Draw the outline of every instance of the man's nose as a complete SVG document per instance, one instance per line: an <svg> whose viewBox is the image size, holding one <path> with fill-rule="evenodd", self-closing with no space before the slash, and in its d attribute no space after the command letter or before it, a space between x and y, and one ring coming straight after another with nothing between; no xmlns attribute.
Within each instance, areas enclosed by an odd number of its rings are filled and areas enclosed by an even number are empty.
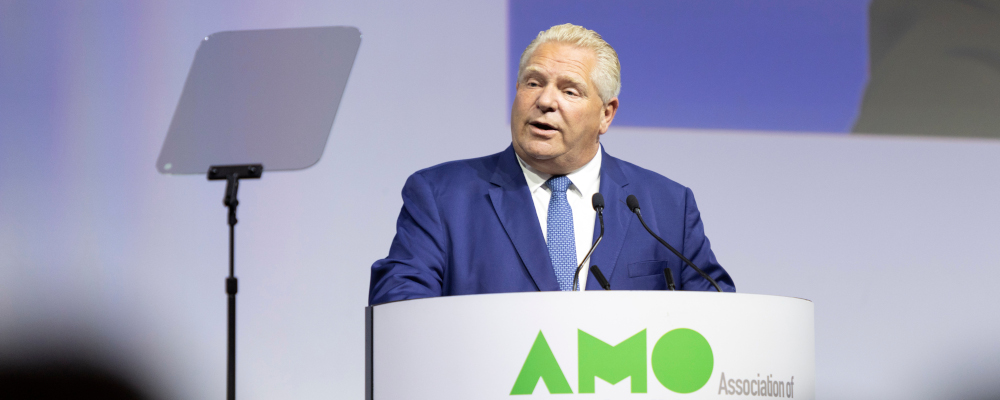
<svg viewBox="0 0 1000 400"><path fill-rule="evenodd" d="M557 97L559 93L559 89L550 85L543 88L536 102L536 103L540 110L544 112L549 112L557 110L558 101Z"/></svg>

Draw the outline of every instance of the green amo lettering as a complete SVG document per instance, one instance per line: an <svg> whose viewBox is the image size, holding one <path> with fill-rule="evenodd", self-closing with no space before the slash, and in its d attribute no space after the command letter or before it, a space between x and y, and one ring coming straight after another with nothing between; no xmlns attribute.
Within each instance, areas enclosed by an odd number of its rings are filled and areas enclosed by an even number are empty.
<svg viewBox="0 0 1000 400"><path fill-rule="evenodd" d="M631 393L647 393L647 344L646 329L615 345L610 345L583 331L578 329L578 373L579 393L595 393L595 380L599 378L613 385L630 376ZM690 329L680 328L667 332L656 341L648 361L657 380L667 389L677 393L690 393L701 389L710 379L714 365L714 356L708 341L699 333ZM532 394L539 381L543 381L550 394L573 393L568 381L543 334L540 330L513 385L510 395L523 395Z"/></svg>

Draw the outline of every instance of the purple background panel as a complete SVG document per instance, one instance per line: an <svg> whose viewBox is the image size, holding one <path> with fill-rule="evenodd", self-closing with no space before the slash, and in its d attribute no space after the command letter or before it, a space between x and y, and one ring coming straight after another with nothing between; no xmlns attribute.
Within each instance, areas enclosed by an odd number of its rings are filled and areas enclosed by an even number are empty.
<svg viewBox="0 0 1000 400"><path fill-rule="evenodd" d="M703 1L687 0L660 2L630 0L611 3L591 0L509 0L509 96L513 97L518 61L522 51L538 32L554 25L569 22L597 31L617 50L622 64L623 87L620 98L622 106L614 124L622 126L834 132L848 132L856 116L867 78L867 0L852 0L833 2L804 2L788 0L748 1Z"/></svg>

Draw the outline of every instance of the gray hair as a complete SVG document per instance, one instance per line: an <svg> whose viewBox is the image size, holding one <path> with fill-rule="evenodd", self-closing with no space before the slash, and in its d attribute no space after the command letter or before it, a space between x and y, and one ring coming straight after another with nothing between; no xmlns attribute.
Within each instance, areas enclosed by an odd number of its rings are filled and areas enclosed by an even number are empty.
<svg viewBox="0 0 1000 400"><path fill-rule="evenodd" d="M520 82L527 62L533 54L537 47L544 43L556 42L569 44L594 51L596 57L596 67L591 74L591 79L597 87L598 94L605 104L619 95L621 87L620 68L620 63L616 52L598 33L580 26L567 23L568 24L557 25L539 33L533 41L529 44L521 55L517 80Z"/></svg>

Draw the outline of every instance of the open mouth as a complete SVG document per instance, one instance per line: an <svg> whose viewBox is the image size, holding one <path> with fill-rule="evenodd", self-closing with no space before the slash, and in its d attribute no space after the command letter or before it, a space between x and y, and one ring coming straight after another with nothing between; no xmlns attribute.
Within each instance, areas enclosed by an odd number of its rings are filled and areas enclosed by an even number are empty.
<svg viewBox="0 0 1000 400"><path fill-rule="evenodd" d="M541 122L531 122L530 125L539 129L544 130L549 130L553 131L557 130L557 128L551 125Z"/></svg>

